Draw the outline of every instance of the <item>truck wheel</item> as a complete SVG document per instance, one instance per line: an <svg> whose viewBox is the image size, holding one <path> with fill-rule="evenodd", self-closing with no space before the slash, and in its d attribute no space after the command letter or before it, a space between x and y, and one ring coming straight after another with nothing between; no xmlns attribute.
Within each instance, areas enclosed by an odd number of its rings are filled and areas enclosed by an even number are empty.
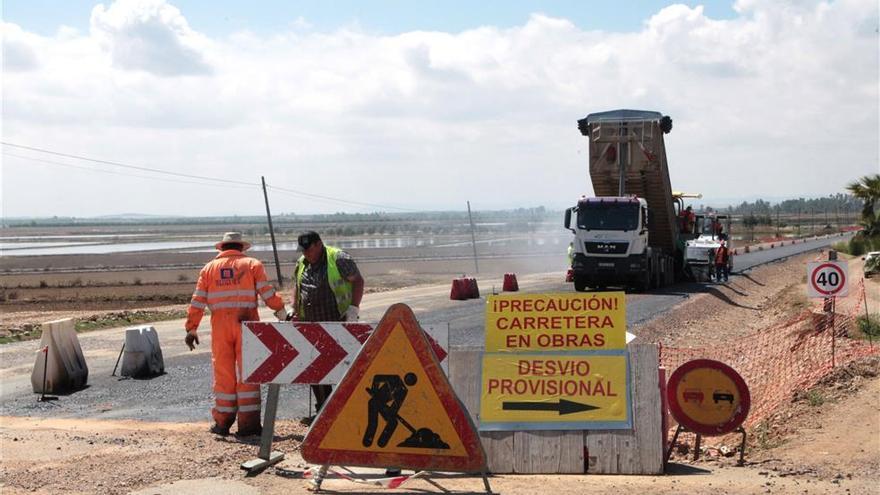
<svg viewBox="0 0 880 495"><path fill-rule="evenodd" d="M581 292L586 291L587 287L587 281L584 276L574 275L574 287L576 291Z"/></svg>
<svg viewBox="0 0 880 495"><path fill-rule="evenodd" d="M636 286L636 290L639 292L646 292L650 290L651 286L652 276L650 271L645 271L642 275Z"/></svg>

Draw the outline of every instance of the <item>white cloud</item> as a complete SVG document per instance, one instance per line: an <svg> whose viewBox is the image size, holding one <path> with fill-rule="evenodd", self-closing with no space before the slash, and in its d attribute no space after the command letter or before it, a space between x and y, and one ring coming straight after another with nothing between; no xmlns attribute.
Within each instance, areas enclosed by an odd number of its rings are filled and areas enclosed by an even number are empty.
<svg viewBox="0 0 880 495"><path fill-rule="evenodd" d="M196 75L208 74L212 71L200 51L206 43L202 37L190 29L186 20L179 10L163 0L118 0L106 8L102 3L94 7L91 17L91 31L93 36L109 49L114 67L131 70L142 70L161 76Z"/></svg>
<svg viewBox="0 0 880 495"><path fill-rule="evenodd" d="M826 3L737 1L737 18L722 21L708 18L702 8L671 4L645 21L643 29L630 33L583 31L569 21L535 13L523 26L504 29L488 26L457 33L413 31L393 36L376 36L356 27L316 33L302 17L291 21L289 32L267 36L253 31L212 39L191 29L181 11L163 1L122 1L94 8L90 33L60 32L54 37L41 37L4 24L4 65L7 39L14 39L29 71L8 71L3 78L5 140L196 174L255 181L265 174L269 183L355 201L419 208L460 207L468 198L477 208L564 205L590 190L586 167L586 145L574 122L590 112L619 108L661 110L676 121L666 143L675 189L703 192L706 198L817 196L841 191L845 182L878 169L878 8L876 2L851 0ZM132 211L196 214L259 212L258 197L231 202L214 188L161 185L155 192L160 201L122 206L132 198L125 188L137 179L102 177L97 183L78 171L63 171L58 183L78 185L63 196L89 213ZM45 169L11 159L4 170L7 215L54 214L69 206L59 201L32 201L13 184L46 184ZM279 197L278 211L334 211L351 207Z"/></svg>
<svg viewBox="0 0 880 495"><path fill-rule="evenodd" d="M2 52L3 68L4 72L12 72L34 70L38 67L39 63L35 51L31 44L38 42L35 37L26 33L18 26L3 22L2 24Z"/></svg>

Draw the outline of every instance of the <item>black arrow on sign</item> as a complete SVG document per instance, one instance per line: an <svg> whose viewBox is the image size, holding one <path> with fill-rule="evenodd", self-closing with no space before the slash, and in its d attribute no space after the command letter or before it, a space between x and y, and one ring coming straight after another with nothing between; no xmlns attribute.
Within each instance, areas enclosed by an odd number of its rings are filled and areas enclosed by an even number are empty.
<svg viewBox="0 0 880 495"><path fill-rule="evenodd" d="M561 399L557 403L537 402L502 402L502 410L520 410L543 411L558 411L559 415L562 415L597 409L600 407Z"/></svg>

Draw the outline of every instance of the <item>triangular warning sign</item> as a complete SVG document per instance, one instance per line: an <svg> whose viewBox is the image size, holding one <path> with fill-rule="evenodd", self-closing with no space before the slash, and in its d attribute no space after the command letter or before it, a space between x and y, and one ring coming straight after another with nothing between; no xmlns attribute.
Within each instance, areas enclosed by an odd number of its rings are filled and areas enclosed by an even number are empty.
<svg viewBox="0 0 880 495"><path fill-rule="evenodd" d="M411 309L402 303L390 307L319 414L302 444L302 457L312 464L406 468L424 470L478 472L486 470L486 457L471 418L455 395Z"/></svg>

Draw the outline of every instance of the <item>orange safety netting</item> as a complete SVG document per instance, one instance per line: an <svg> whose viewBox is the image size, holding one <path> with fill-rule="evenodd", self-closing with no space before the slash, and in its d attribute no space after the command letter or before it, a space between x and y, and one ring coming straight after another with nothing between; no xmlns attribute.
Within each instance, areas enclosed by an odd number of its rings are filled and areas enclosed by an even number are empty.
<svg viewBox="0 0 880 495"><path fill-rule="evenodd" d="M834 369L863 357L880 354L880 344L848 337L856 334L857 318L862 310L865 286L863 278L847 299L853 302L841 305L841 299L837 299L835 312L826 312L822 300L787 321L744 337L733 343L705 348L661 347L660 364L667 369L666 376L670 377L677 367L693 359L712 359L726 363L737 371L748 385L751 397L751 407L745 426L752 426L771 415L779 404L790 401L796 392L810 388Z"/></svg>

